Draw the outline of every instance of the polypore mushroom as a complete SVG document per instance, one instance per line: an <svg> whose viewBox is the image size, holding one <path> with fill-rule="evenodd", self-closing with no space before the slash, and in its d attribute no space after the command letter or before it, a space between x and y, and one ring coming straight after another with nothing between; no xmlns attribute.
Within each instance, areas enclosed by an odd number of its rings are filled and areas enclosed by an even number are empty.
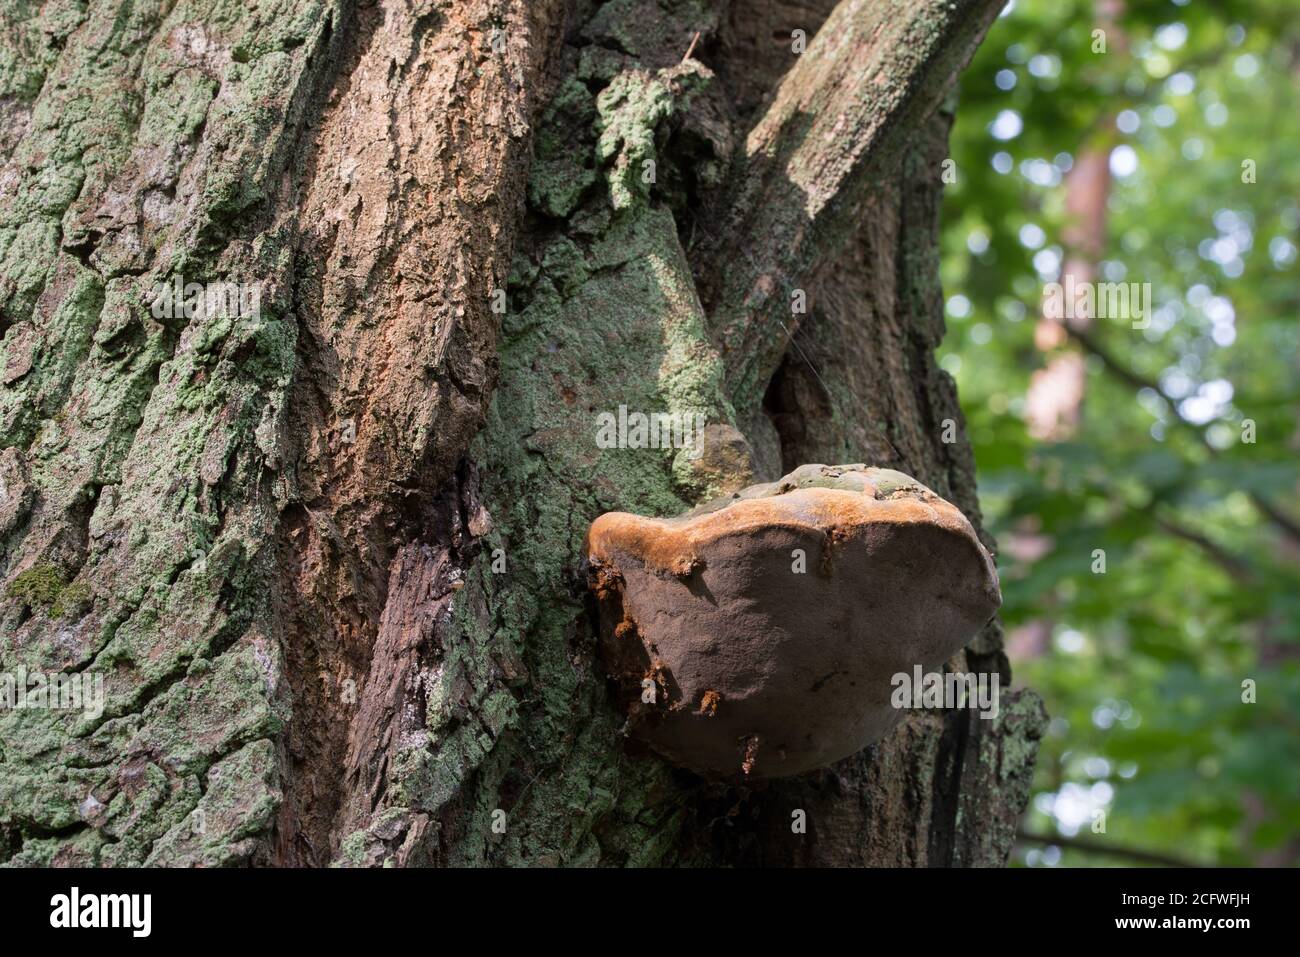
<svg viewBox="0 0 1300 957"><path fill-rule="evenodd" d="M902 715L890 702L894 674L936 667L964 646L995 613L1002 599L993 562L959 509L902 472L858 466L805 465L776 482L748 488L675 518L657 519L616 512L602 515L590 526L585 545L589 584L598 602L601 656L628 710L629 731L671 762L711 778L785 776L828 765L880 738Z"/></svg>

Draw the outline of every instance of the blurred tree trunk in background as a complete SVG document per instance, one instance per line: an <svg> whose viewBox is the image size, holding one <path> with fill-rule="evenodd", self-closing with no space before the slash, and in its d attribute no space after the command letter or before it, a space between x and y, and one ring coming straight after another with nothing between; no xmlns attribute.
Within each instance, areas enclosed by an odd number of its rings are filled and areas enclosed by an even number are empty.
<svg viewBox="0 0 1300 957"><path fill-rule="evenodd" d="M1096 282L1107 243L1107 208L1112 186L1109 164L1112 116L1104 114L1089 132L1089 141L1075 145L1073 165L1066 176L1065 208L1070 223L1060 238L1065 252L1058 279L1062 284L1073 282L1075 289ZM1086 387L1085 357L1068 338L1067 327L1086 332L1095 316L1075 314L1072 309L1065 317L1040 316L1035 332L1035 346L1049 356L1045 366L1035 372L1026 399L1026 416L1029 433L1039 440L1061 440L1071 438L1078 430ZM1094 21L1112 50L1119 54L1128 53L1128 41L1119 24L1125 8L1123 0L1094 0Z"/></svg>
<svg viewBox="0 0 1300 957"><path fill-rule="evenodd" d="M12 2L0 16L0 540L5 584L0 669L105 677L104 714L35 709L0 712L0 859L15 864L1001 864L1011 848L1044 718L1032 692L1004 692L996 721L963 711L913 713L882 742L826 771L760 788L709 786L625 742L599 666L577 572L583 531L605 509L672 515L712 495L811 462L863 462L907 470L979 520L971 456L953 386L931 354L943 333L936 230L950 112L941 105L1000 2L610 1L103 0L88 5ZM663 450L597 449L596 415L618 410L704 410L710 423L698 461ZM256 290L253 311L159 309L161 288ZM952 665L1010 678L995 622Z"/></svg>

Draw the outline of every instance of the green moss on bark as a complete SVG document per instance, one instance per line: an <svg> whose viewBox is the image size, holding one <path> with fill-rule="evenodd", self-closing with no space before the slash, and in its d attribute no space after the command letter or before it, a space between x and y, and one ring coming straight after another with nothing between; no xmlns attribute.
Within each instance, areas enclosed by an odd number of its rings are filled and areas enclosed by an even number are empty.
<svg viewBox="0 0 1300 957"><path fill-rule="evenodd" d="M57 568L47 563L30 568L16 576L6 589L6 596L20 601L29 607L43 607L48 608L56 603L66 586L65 575Z"/></svg>

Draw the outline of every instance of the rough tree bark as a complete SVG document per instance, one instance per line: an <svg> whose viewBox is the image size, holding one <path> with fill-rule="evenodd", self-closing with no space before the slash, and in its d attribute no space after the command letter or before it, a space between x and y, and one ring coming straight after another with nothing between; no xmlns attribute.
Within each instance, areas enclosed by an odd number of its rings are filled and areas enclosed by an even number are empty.
<svg viewBox="0 0 1300 957"><path fill-rule="evenodd" d="M109 693L103 715L35 708L0 712L0 860L12 864L752 864L989 865L1008 855L1044 718L1032 692L1006 694L995 722L965 712L914 712L884 741L826 771L753 789L707 785L626 741L597 660L578 567L584 528L606 509L672 515L713 494L811 462L863 462L907 470L979 520L971 458L954 389L931 355L943 333L936 230L952 82L1001 6L1000 0L353 0L16 0L0 12L0 474L0 669L104 675ZM706 411L710 424L699 460L664 450L600 450L594 441L595 415L618 409ZM156 289L175 280L257 284L258 315L155 318ZM1010 678L996 623L951 664ZM806 811L807 834L791 833L791 810Z"/></svg>

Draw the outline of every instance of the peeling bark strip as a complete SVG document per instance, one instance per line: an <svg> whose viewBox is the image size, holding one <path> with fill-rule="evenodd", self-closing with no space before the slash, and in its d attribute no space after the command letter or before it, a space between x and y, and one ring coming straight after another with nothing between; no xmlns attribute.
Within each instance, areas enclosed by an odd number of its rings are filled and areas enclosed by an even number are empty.
<svg viewBox="0 0 1300 957"><path fill-rule="evenodd" d="M895 464L951 500L979 527L969 446L940 444L937 424L961 412L931 353L943 331L937 265L938 166L947 132L934 107L997 9L984 0L841 3L818 33L832 0L737 0L720 7L689 0L99 0L84 6L11 2L0 13L0 669L104 675L108 701L102 716L34 710L0 712L0 862L11 864L999 864L1026 796L1042 706L1022 691L993 723L930 713L910 714L874 746L829 768L763 789L708 786L626 740L599 661L578 574L582 533L601 511L675 515L709 496L819 460ZM605 448L593 433L600 413L704 415L698 450ZM150 309L157 288L256 283L259 308L252 317ZM795 356L778 323L790 285L813 291ZM1006 670L996 626L966 647L966 670ZM797 27L816 37L797 59L782 35ZM791 811L805 811L807 833L791 834Z"/></svg>
<svg viewBox="0 0 1300 957"><path fill-rule="evenodd" d="M335 768L329 779L344 797L337 833L347 834L372 824L372 817L384 802L388 771L404 749L425 744L428 696L436 691L436 673L445 667L441 640L451 614L452 599L464 584L463 573L473 556L476 541L488 530L488 517L478 498L477 477L470 470L444 486L437 508L438 524L424 530L425 541L411 541L393 558L387 589L387 599L374 641L366 678L354 705L343 769ZM416 812L384 816L380 829L395 848L396 864L421 863L416 854L425 846L425 831L440 825L427 814ZM383 864L383 858L378 855L368 863ZM326 702L327 707L337 710L337 702ZM403 839L400 845L392 839L400 835Z"/></svg>
<svg viewBox="0 0 1300 957"><path fill-rule="evenodd" d="M792 324L790 297L794 288L807 288L808 274L824 256L840 247L861 214L865 198L897 166L915 129L939 104L959 71L966 65L1003 4L997 0L845 0L839 3L781 81L770 105L747 136L739 180L722 228L708 245L699 266L705 304L711 311L711 327L725 357L728 387L739 407L754 407L785 349Z"/></svg>

